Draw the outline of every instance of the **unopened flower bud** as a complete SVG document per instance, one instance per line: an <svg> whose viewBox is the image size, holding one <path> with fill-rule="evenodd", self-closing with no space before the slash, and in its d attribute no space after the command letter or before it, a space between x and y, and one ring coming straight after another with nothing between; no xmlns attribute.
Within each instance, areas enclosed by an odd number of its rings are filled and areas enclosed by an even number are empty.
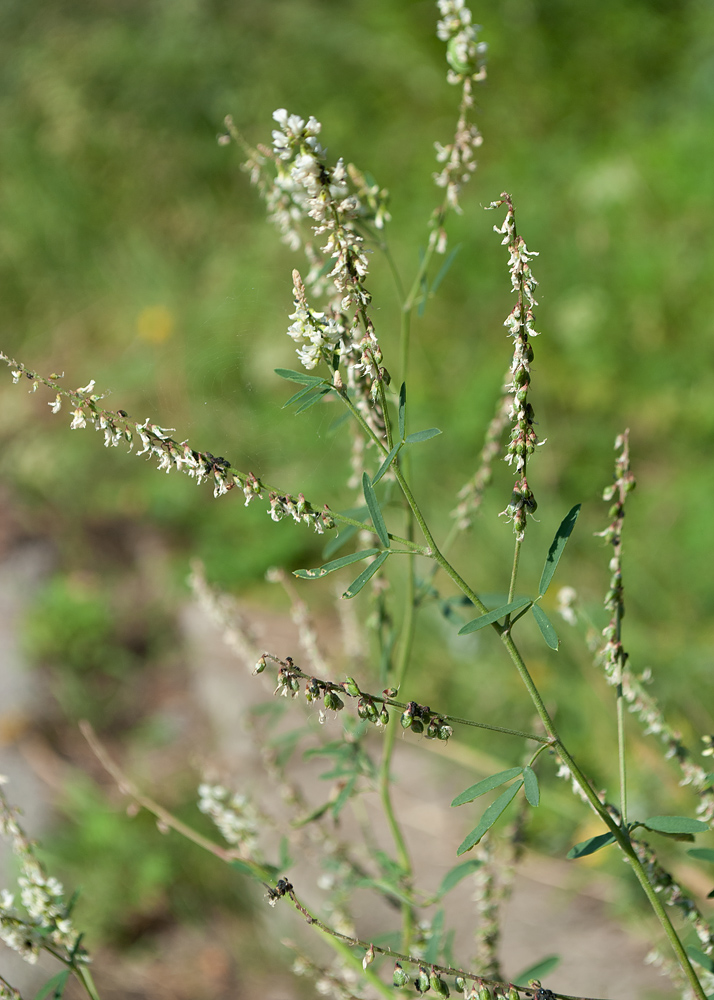
<svg viewBox="0 0 714 1000"><path fill-rule="evenodd" d="M359 697L361 692L355 680L351 677L347 677L342 686L346 693L347 694L352 697Z"/></svg>
<svg viewBox="0 0 714 1000"><path fill-rule="evenodd" d="M382 726L386 726L389 722L389 714L387 708L383 705L381 710L379 714L378 721Z"/></svg>
<svg viewBox="0 0 714 1000"><path fill-rule="evenodd" d="M413 723L413 716L406 709L400 717L400 723L403 728L407 729L411 727Z"/></svg>
<svg viewBox="0 0 714 1000"><path fill-rule="evenodd" d="M478 1000L493 1000L492 994L490 989L486 984L481 984L478 991Z"/></svg>
<svg viewBox="0 0 714 1000"><path fill-rule="evenodd" d="M364 956L362 961L362 965L363 969L366 969L368 965L372 964L375 957L375 953L373 944L370 944L369 948L366 952Z"/></svg>
<svg viewBox="0 0 714 1000"><path fill-rule="evenodd" d="M412 731L418 734L423 733L424 729L424 725L420 719L414 718L412 722L411 727Z"/></svg>
<svg viewBox="0 0 714 1000"><path fill-rule="evenodd" d="M463 992L466 988L466 983L464 977L457 976L455 979L455 989L460 992Z"/></svg>
<svg viewBox="0 0 714 1000"><path fill-rule="evenodd" d="M254 669L253 673L258 674L262 673L265 669L266 665L266 661L265 656L261 656L257 662Z"/></svg>

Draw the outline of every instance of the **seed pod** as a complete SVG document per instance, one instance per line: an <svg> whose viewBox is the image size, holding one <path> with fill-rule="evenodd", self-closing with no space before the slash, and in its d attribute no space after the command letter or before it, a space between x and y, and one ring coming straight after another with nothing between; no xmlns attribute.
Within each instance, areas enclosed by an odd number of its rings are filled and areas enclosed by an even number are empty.
<svg viewBox="0 0 714 1000"><path fill-rule="evenodd" d="M324 701L325 707L330 710L339 711L344 708L344 703L334 691L330 690L325 692Z"/></svg>
<svg viewBox="0 0 714 1000"><path fill-rule="evenodd" d="M478 991L478 1000L493 1000L491 991L487 985L481 984Z"/></svg>
<svg viewBox="0 0 714 1000"><path fill-rule="evenodd" d="M453 734L453 728L448 725L444 724L439 727L438 734L438 739L443 741L447 741Z"/></svg>
<svg viewBox="0 0 714 1000"><path fill-rule="evenodd" d="M409 984L409 977L399 962L396 961L393 974L393 985L396 987L403 987Z"/></svg>
<svg viewBox="0 0 714 1000"><path fill-rule="evenodd" d="M419 734L424 731L424 726L421 720L414 718L412 722L411 727L412 731Z"/></svg>
<svg viewBox="0 0 714 1000"><path fill-rule="evenodd" d="M264 656L261 656L257 662L254 669L253 673L258 674L262 673L265 669L266 665L266 660Z"/></svg>
<svg viewBox="0 0 714 1000"><path fill-rule="evenodd" d="M378 720L381 725L386 726L389 722L390 717L386 706L382 706L382 708L379 714Z"/></svg>
<svg viewBox="0 0 714 1000"><path fill-rule="evenodd" d="M432 739L437 737L439 728L436 719L431 719L427 725L426 734L425 734L427 738Z"/></svg>
<svg viewBox="0 0 714 1000"><path fill-rule="evenodd" d="M407 729L411 727L413 723L413 718L411 714L407 710L400 716L400 723L403 729Z"/></svg>
<svg viewBox="0 0 714 1000"><path fill-rule="evenodd" d="M319 683L316 678L312 677L306 684L306 699L309 703L318 699L321 695L321 689Z"/></svg>
<svg viewBox="0 0 714 1000"><path fill-rule="evenodd" d="M435 994L444 998L449 998L449 988L446 982L440 978L436 971L432 968L429 980L430 985Z"/></svg>
<svg viewBox="0 0 714 1000"><path fill-rule="evenodd" d="M342 683L342 687L349 696L354 697L359 697L360 693L359 687L353 678L347 677L345 682Z"/></svg>
<svg viewBox="0 0 714 1000"><path fill-rule="evenodd" d="M507 1000L520 1000L520 997L518 991L515 986L511 985L508 992L507 996Z"/></svg>
<svg viewBox="0 0 714 1000"><path fill-rule="evenodd" d="M300 688L300 683L298 678L292 675L289 679L289 684L290 688L294 693L298 693Z"/></svg>
<svg viewBox="0 0 714 1000"><path fill-rule="evenodd" d="M425 993L430 987L429 975L426 969L420 965L417 978L415 982L416 989L421 993Z"/></svg>
<svg viewBox="0 0 714 1000"><path fill-rule="evenodd" d="M455 989L460 992L464 991L466 987L466 983L464 977L457 976L455 979Z"/></svg>

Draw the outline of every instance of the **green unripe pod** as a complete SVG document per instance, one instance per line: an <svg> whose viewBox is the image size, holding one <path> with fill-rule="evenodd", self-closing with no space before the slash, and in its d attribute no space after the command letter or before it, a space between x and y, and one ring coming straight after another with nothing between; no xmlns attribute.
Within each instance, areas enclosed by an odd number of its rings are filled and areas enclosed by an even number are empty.
<svg viewBox="0 0 714 1000"><path fill-rule="evenodd" d="M427 971L424 967L420 966L415 984L417 990L421 993L427 992L430 987L429 975Z"/></svg>
<svg viewBox="0 0 714 1000"><path fill-rule="evenodd" d="M325 707L330 710L339 711L344 708L344 704L337 694L333 691L330 690L325 692L324 701Z"/></svg>
<svg viewBox="0 0 714 1000"><path fill-rule="evenodd" d="M429 979L429 984L436 995L446 999L449 997L449 988L446 982L438 976L435 970L432 970Z"/></svg>
<svg viewBox="0 0 714 1000"><path fill-rule="evenodd" d="M393 985L398 988L407 986L409 982L409 976L398 961L395 965L393 975Z"/></svg>

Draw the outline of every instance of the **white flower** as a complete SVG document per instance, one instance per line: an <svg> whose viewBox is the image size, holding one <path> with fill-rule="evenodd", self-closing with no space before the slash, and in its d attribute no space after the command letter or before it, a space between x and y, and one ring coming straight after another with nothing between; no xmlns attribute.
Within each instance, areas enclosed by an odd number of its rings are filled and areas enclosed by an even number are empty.
<svg viewBox="0 0 714 1000"><path fill-rule="evenodd" d="M70 427L72 429L80 429L86 427L86 419L83 410L78 407L73 412L73 418Z"/></svg>

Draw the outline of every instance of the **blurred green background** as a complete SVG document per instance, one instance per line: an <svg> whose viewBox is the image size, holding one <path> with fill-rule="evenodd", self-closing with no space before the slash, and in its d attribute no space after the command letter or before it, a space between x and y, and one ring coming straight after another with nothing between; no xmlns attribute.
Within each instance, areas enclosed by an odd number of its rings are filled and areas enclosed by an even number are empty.
<svg viewBox="0 0 714 1000"><path fill-rule="evenodd" d="M286 330L292 305L290 270L304 261L281 246L240 166L238 149L215 142L227 112L251 142L268 141L275 107L318 117L329 154L355 163L392 191L390 245L405 278L413 273L435 203L433 142L453 136L458 92L446 84L443 45L435 38L435 4L405 0L63 0L4 0L0 8L0 325L3 351L45 374L61 371L72 388L95 379L113 407L176 429L176 437L230 459L233 465L338 509L351 506L345 436L327 434L335 410L316 407L297 419L280 407L291 391L272 369L297 365ZM534 584L554 529L570 505L583 502L581 519L558 578L576 586L595 616L607 583L608 554L591 534L607 524L601 489L612 480L614 436L629 425L637 487L627 519L627 643L635 667L653 666L659 695L689 733L711 732L714 577L714 416L711 275L714 270L714 8L705 0L481 0L473 11L489 47L487 82L478 89L475 117L484 135L478 172L463 194L464 215L449 220L451 244L462 248L437 297L415 324L410 396L414 426L440 426L445 435L414 453L416 487L433 524L445 524L459 486L471 476L510 351L502 323L511 306L505 252L491 228L502 216L481 209L505 189L513 194L540 288L533 398L543 446L528 477L541 505L523 559L523 587ZM233 591L276 601L262 580L269 565L315 565L322 542L305 529L271 522L257 504L245 510L238 495L215 500L186 477L161 475L90 433L69 432L67 411L53 417L42 393L30 396L6 379L0 386L0 472L15 537L50 537L56 547L58 576L40 596L28 643L38 661L56 654L69 666L57 697L75 718L83 670L100 658L96 719L120 728L123 708L110 698L117 677L134 677L143 656L171 656L169 606L181 593L189 554L205 559L208 577ZM594 731L583 753L595 766L609 767L611 722L594 723L584 693L593 677L577 641L568 635L558 659L533 642L534 671L550 699L560 700L565 732ZM458 566L477 590L504 590L510 567L511 531L496 515L509 502L511 477L504 466L470 539L459 550ZM157 598L113 621L121 575L135 572L137 532L170 554ZM397 356L399 307L383 257L374 253L370 279L377 330L388 360ZM486 707L527 720L517 683L508 681L484 693ZM443 660L446 632L427 617L422 647ZM461 699L474 681L463 666L448 684ZM425 661L422 701L438 699ZM323 593L304 584L301 593L323 603ZM81 590L92 573L91 601Z"/></svg>

